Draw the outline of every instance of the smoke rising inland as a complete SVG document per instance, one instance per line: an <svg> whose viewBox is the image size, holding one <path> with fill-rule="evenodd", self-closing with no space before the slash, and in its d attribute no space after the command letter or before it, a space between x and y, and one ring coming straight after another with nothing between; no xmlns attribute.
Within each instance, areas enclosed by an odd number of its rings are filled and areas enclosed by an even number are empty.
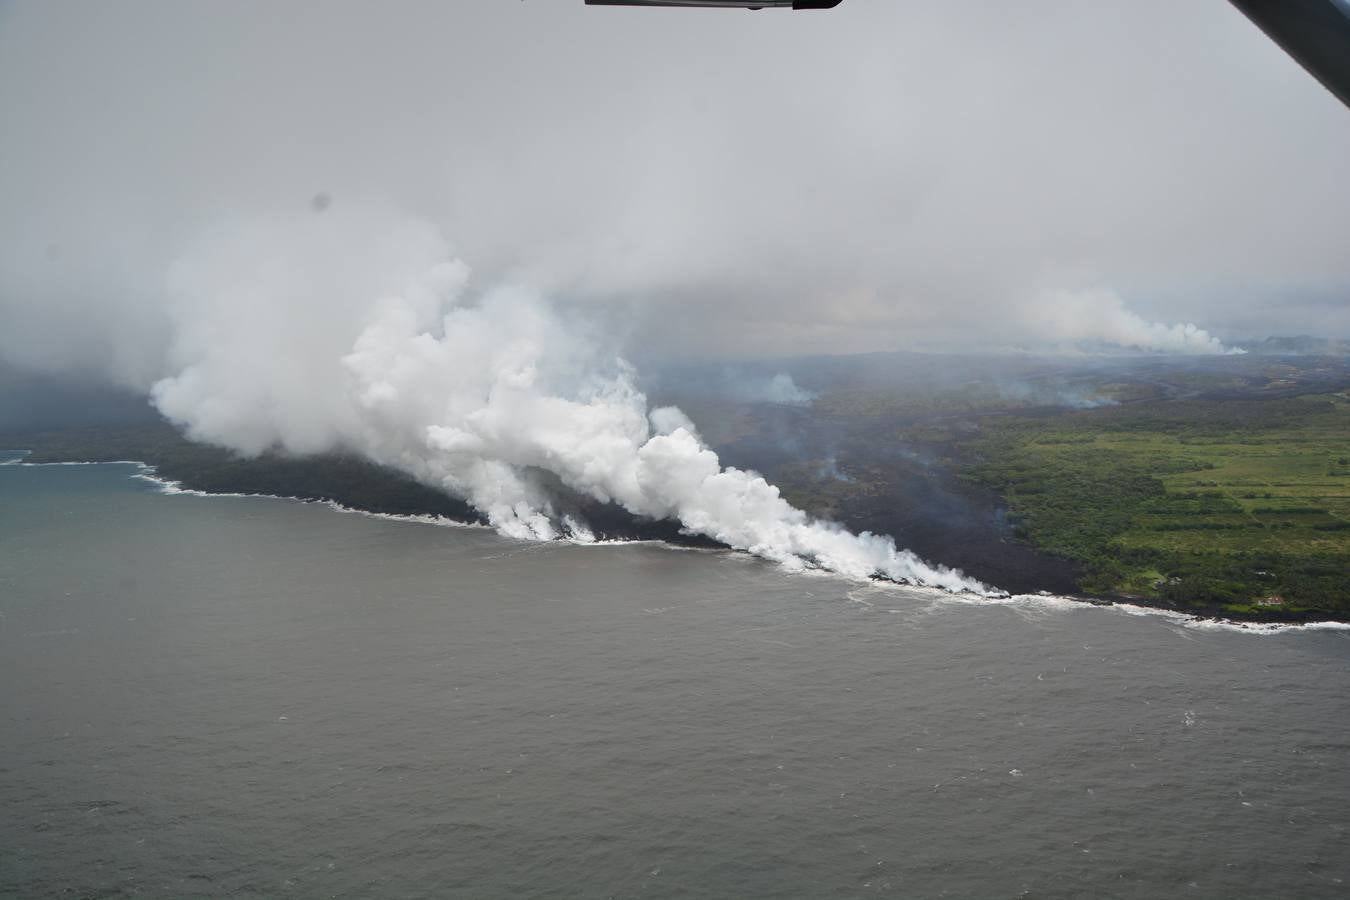
<svg viewBox="0 0 1350 900"><path fill-rule="evenodd" d="M193 438L253 455L275 447L298 453L347 449L471 502L500 533L523 540L593 539L585 524L556 512L543 472L575 491L645 518L677 520L684 529L797 570L817 568L854 578L883 577L902 582L987 594L993 590L955 570L926 562L882 535L850 533L837 524L813 518L785 501L776 487L754 472L723 466L689 419L675 407L650 408L630 366L614 352L601 330L562 314L536 293L508 287L473 292L469 273L434 226L416 220L370 227L357 218L309 216L219 233L173 265L168 281L171 372L150 389L155 406Z"/></svg>

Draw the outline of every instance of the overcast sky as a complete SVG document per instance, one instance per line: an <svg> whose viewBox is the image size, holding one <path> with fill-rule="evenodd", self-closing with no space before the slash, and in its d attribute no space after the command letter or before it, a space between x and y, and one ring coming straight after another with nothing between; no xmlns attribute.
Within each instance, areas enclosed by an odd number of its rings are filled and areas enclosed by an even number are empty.
<svg viewBox="0 0 1350 900"><path fill-rule="evenodd" d="M0 3L0 357L29 366L102 368L133 384L157 378L165 331L162 292L173 263L232 222L370 211L435 224L473 271L473 284L521 283L610 321L634 359L732 358L925 347L1082 346L1191 322L1218 340L1295 333L1350 335L1350 113L1223 0L965 2L849 0L830 12L587 9L580 0L436 0L432 2L40 2ZM311 208L317 193L332 198L326 213Z"/></svg>

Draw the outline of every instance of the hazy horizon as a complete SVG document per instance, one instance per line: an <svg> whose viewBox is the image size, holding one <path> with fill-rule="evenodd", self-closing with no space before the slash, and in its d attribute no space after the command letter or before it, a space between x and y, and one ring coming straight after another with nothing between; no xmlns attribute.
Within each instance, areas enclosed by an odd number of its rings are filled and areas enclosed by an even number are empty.
<svg viewBox="0 0 1350 900"><path fill-rule="evenodd" d="M1226 2L1089 7L1065 2L920 6L853 0L828 13L644 10L480 1L463 3L230 5L9 3L0 10L0 154L0 273L0 361L49 372L77 368L143 389L174 371L173 348L182 343L183 272L215 267L251 241L287 264L347 266L383 240L433 241L470 268L469 297L506 285L538 293L635 362L738 359L903 349L1084 349L1117 344L1164 352L1219 352L1233 342L1273 334L1350 335L1350 182L1350 114ZM195 284L189 303L215 308L235 302L221 285ZM313 253L317 229L344 230L322 252Z"/></svg>

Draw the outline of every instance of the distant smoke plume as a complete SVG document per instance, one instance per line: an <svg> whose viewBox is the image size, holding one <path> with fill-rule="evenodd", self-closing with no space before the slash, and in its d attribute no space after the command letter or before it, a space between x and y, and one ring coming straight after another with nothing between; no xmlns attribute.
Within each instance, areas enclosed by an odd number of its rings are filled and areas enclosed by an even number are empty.
<svg viewBox="0 0 1350 900"><path fill-rule="evenodd" d="M853 483L854 479L839 468L836 455L832 453L821 461L817 469L816 475L818 479L835 481L845 483Z"/></svg>
<svg viewBox="0 0 1350 900"><path fill-rule="evenodd" d="M174 265L169 281L173 328L172 373L153 384L154 403L192 437L253 454L274 446L301 452L347 447L472 502L501 533L521 539L586 538L585 527L562 521L535 473L545 470L583 494L650 518L677 520L687 529L796 569L816 566L854 578L874 575L957 590L988 590L959 572L926 563L884 536L851 534L836 524L813 519L784 501L778 489L753 472L723 467L683 414L672 408L649 410L630 369L584 326L565 319L530 292L503 288L476 295L468 289L469 274L434 227L420 222L372 222L334 210L322 217L308 216L219 233ZM775 384L789 394L796 388L787 377Z"/></svg>
<svg viewBox="0 0 1350 900"><path fill-rule="evenodd" d="M998 395L1004 399L1031 405L1060 406L1081 410L1117 405L1118 401L1092 390L1077 386L1058 383L1032 383L1024 381L1003 381L999 380L993 386Z"/></svg>
<svg viewBox="0 0 1350 900"><path fill-rule="evenodd" d="M1045 295L1033 310L1042 318L1048 341L1070 348L1093 350L1116 348L1150 353L1212 355L1245 353L1240 349L1227 347L1215 336L1193 324L1186 323L1170 324L1149 321L1127 308L1122 298L1110 289L1093 289L1082 291L1058 291Z"/></svg>
<svg viewBox="0 0 1350 900"><path fill-rule="evenodd" d="M780 372L770 377L760 377L746 376L735 370L727 370L726 377L730 387L729 394L742 402L790 406L808 406L815 400L817 395L798 386L789 374Z"/></svg>

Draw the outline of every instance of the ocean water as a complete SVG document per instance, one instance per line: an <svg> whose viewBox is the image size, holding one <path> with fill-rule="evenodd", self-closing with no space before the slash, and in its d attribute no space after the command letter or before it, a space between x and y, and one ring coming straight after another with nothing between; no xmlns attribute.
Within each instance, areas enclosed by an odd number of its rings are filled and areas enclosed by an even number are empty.
<svg viewBox="0 0 1350 900"><path fill-rule="evenodd" d="M638 545L589 547L517 544L486 531L382 520L276 499L167 496L128 466L0 467L0 892L13 897L310 897L803 898L863 896L1009 898L1346 897L1350 887L1350 633L1330 629L1258 634L1046 600L988 604L819 576L793 576L745 556Z"/></svg>

